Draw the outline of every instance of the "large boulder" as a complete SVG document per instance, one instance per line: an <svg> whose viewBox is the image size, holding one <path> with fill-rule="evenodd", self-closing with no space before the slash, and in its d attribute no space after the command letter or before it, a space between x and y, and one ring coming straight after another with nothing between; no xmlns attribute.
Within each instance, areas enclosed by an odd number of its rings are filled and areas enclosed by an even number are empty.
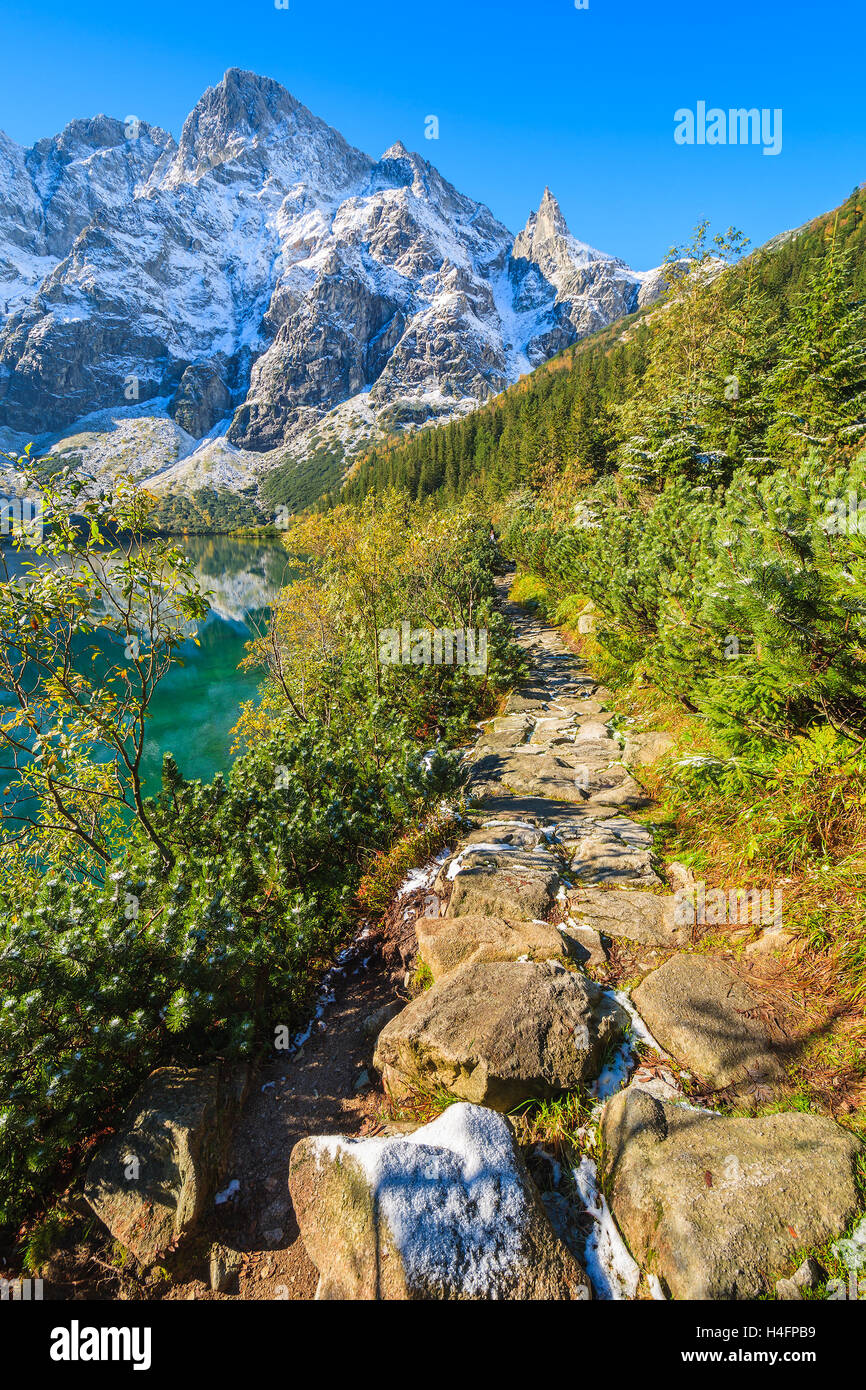
<svg viewBox="0 0 866 1390"><path fill-rule="evenodd" d="M224 1071L218 1064L192 1069L166 1067L153 1072L138 1092L116 1134L102 1147L90 1165L85 1183L85 1198L112 1235L145 1266L164 1259L197 1224L214 1193L231 1136L233 1124L244 1098L248 1080L246 1068Z"/></svg>
<svg viewBox="0 0 866 1390"><path fill-rule="evenodd" d="M841 1234L858 1211L857 1160L864 1146L829 1118L800 1113L774 1114L766 1117L730 1119L659 1099L633 1085L607 1102L602 1123L608 1194L613 1215L636 1260L659 1276L671 1297L678 1299L751 1299L771 1290L773 1278L792 1269L805 1251Z"/></svg>
<svg viewBox="0 0 866 1390"><path fill-rule="evenodd" d="M467 1104L454 1104L434 1121L409 1135L390 1138L311 1137L299 1141L291 1155L289 1185L299 1228L309 1256L320 1272L318 1298L373 1300L589 1299L592 1292L585 1272L552 1229L506 1121L492 1111Z"/></svg>
<svg viewBox="0 0 866 1390"><path fill-rule="evenodd" d="M555 927L543 922L511 922L491 916L469 915L450 918L420 918L415 924L420 956L436 980L470 961L516 960L523 957L540 961L570 955L569 944Z"/></svg>
<svg viewBox="0 0 866 1390"><path fill-rule="evenodd" d="M633 1002L656 1040L678 1061L716 1088L767 1086L784 1079L784 1071L772 1048L763 1017L765 1001L724 962L706 955L680 953L646 976L633 993Z"/></svg>
<svg viewBox="0 0 866 1390"><path fill-rule="evenodd" d="M390 1093L397 1097L419 1087L444 1089L461 1098L504 1111L528 1099L575 1088L597 1077L606 1049L623 1037L629 1022L623 1010L592 980L555 962L517 961L471 962L443 978L406 1007L379 1035L374 1061Z"/></svg>

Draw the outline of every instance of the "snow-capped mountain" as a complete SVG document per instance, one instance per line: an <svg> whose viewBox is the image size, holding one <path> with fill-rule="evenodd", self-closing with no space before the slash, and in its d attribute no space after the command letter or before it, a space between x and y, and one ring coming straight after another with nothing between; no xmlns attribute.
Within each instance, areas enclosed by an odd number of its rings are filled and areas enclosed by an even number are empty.
<svg viewBox="0 0 866 1390"><path fill-rule="evenodd" d="M72 121L60 135L44 139L25 151L0 132L0 322L28 304L50 273L68 256L78 236L93 222L120 209L133 198L165 149L175 144L169 134L140 122L131 127L102 115L93 119ZM136 139L127 138L134 128Z"/></svg>
<svg viewBox="0 0 866 1390"><path fill-rule="evenodd" d="M546 187L538 212L531 214L524 228L515 239L512 255L515 279L522 279L521 292L532 294L539 277L545 294L552 285L556 292L556 302L578 338L595 331L659 297L665 285L661 268L645 272L632 271L620 258L597 250L571 235L559 205ZM527 269L521 278L522 266Z"/></svg>
<svg viewBox="0 0 866 1390"><path fill-rule="evenodd" d="M179 141L143 123L96 116L26 150L0 135L0 428L7 445L36 436L37 447L73 452L92 468L127 468L170 489L213 485L241 489L281 461L332 441L351 452L386 431L465 413L567 344L658 296L662 286L658 272L640 273L574 239L550 191L516 240L485 206L459 193L426 161L397 142L377 162L358 150L271 80L233 69L203 96L186 121Z"/></svg>

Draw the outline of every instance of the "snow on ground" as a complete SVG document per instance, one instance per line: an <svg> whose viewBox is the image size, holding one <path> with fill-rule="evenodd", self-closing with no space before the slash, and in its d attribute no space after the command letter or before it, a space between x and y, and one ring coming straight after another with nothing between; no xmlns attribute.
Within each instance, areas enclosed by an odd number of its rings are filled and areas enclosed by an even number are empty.
<svg viewBox="0 0 866 1390"><path fill-rule="evenodd" d="M292 1039L286 1051L288 1057L295 1055L309 1040L315 1030L321 1032L325 1031L326 1025L323 1020L328 1007L335 1002L334 985L339 977L345 974L344 964L353 955L359 942L363 941L369 934L369 928L363 928L350 944L340 952L334 964L324 975L317 994L317 1002L313 1013L305 1028L298 1032ZM359 968L366 969L370 958L366 957Z"/></svg>
<svg viewBox="0 0 866 1390"><path fill-rule="evenodd" d="M595 1296L603 1301L634 1299L640 1280L640 1269L630 1254L617 1228L599 1184L596 1165L589 1157L584 1156L573 1173L574 1181L581 1200L594 1225L586 1240L583 1263L592 1282Z"/></svg>
<svg viewBox="0 0 866 1390"><path fill-rule="evenodd" d="M422 866L412 869L397 889L396 897L401 899L412 893L432 885L441 867L448 859L451 853L450 848L445 848L439 854Z"/></svg>
<svg viewBox="0 0 866 1390"><path fill-rule="evenodd" d="M461 872L465 858L487 853L506 854L524 854L528 852L520 846L502 842L491 842L489 843L478 843L468 846L455 857L447 872L447 878L451 881Z"/></svg>

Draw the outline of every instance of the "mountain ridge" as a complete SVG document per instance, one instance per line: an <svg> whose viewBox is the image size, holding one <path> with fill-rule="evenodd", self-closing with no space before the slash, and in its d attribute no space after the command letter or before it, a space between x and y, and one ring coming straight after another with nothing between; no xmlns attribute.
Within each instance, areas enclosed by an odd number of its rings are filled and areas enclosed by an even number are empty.
<svg viewBox="0 0 866 1390"><path fill-rule="evenodd" d="M0 438L9 447L29 438L96 471L127 469L167 491L205 486L254 489L268 469L290 457L304 460L323 445L352 454L394 430L460 417L569 344L661 293L659 272L639 272L573 238L549 189L517 238L482 204L460 192L428 161L396 140L377 161L351 145L275 80L232 68L195 103L177 140L155 126L100 116L76 122L26 150L0 135Z"/></svg>

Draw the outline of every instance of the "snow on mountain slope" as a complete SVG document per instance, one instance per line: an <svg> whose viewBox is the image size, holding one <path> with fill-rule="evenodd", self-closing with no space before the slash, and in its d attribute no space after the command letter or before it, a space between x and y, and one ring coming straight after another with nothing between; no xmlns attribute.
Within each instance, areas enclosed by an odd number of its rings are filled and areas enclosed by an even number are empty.
<svg viewBox="0 0 866 1390"><path fill-rule="evenodd" d="M374 162L270 80L231 68L187 117L179 142L143 123L130 138L129 128L104 116L73 123L59 136L24 151L0 134L0 425L104 468L151 472L158 488L246 487L285 457L304 458L323 440L354 450L382 433L464 413L570 342L630 312L661 290L657 272L640 273L573 238L550 191L516 240L485 206L457 192L433 166L398 142Z"/></svg>
<svg viewBox="0 0 866 1390"><path fill-rule="evenodd" d="M555 289L555 305L561 309L560 322L568 321L579 337L604 327L609 323L634 311L638 306L643 277L632 270L621 260L581 242L570 233L560 206L546 187L538 212L531 215L525 227L515 240L513 258L519 268L523 262L539 271L545 284Z"/></svg>
<svg viewBox="0 0 866 1390"><path fill-rule="evenodd" d="M16 310L24 307L57 264L68 255L80 233L97 217L117 210L133 198L162 154L175 146L168 133L139 122L130 127L102 115L93 119L72 121L58 136L42 140L26 151L0 132L0 322Z"/></svg>

